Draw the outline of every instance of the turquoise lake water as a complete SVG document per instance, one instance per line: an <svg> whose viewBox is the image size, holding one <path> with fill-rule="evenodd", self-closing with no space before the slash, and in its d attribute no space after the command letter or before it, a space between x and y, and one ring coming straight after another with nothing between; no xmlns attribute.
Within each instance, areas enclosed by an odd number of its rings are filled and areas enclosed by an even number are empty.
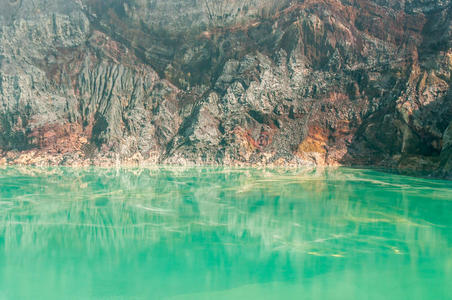
<svg viewBox="0 0 452 300"><path fill-rule="evenodd" d="M202 168L84 169L59 168L43 169L15 167L0 169L0 299L348 299L452 299L452 182L405 177L366 170L339 169L317 169L292 171L276 170Z"/></svg>

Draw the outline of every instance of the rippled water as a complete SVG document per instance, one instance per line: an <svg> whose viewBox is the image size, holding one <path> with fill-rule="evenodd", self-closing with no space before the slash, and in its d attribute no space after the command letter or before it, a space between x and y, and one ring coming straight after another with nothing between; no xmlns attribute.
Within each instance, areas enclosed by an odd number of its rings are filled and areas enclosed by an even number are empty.
<svg viewBox="0 0 452 300"><path fill-rule="evenodd" d="M342 169L302 170L298 171L206 168L99 169L82 170L65 168L39 169L17 167L0 169L0 299L436 299L452 299L452 183L391 175L372 171Z"/></svg>

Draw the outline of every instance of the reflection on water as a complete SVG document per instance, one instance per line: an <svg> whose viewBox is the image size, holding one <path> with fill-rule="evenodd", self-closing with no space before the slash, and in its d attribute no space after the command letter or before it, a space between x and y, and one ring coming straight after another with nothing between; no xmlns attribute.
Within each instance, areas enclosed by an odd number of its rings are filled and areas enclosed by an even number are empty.
<svg viewBox="0 0 452 300"><path fill-rule="evenodd" d="M452 299L452 183L412 178L361 170L333 169L289 171L276 170L201 168L99 169L82 170L65 168L39 169L15 167L0 170L0 299L220 299L348 299Z"/></svg>

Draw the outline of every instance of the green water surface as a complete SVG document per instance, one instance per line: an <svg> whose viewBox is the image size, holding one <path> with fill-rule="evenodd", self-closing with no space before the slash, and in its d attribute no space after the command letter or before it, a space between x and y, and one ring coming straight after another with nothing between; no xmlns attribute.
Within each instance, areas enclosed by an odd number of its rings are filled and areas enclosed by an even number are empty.
<svg viewBox="0 0 452 300"><path fill-rule="evenodd" d="M106 169L33 168L9 167L0 170L0 299L322 299L452 299L452 182L405 177L366 170L336 169L287 170L195 168Z"/></svg>

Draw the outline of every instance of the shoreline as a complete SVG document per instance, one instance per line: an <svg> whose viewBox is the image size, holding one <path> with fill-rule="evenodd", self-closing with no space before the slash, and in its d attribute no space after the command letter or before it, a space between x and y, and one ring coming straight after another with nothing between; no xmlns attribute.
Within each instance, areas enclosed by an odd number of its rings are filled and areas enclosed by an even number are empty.
<svg viewBox="0 0 452 300"><path fill-rule="evenodd" d="M335 162L334 164L317 164L310 161L299 159L293 159L289 161L282 159L276 160L272 162L259 161L255 162L250 161L246 162L235 160L225 160L221 162L212 162L199 160L195 161L182 158L162 162L157 156L151 156L145 159L141 154L137 153L130 157L121 158L113 152L105 153L100 153L94 157L86 157L81 151L64 153L49 153L44 151L34 150L26 151L12 151L0 153L0 168L9 167L29 167L42 168L65 167L78 169L93 168L109 169L148 168L221 168L244 169L242 168L263 169L300 170L305 169L342 168L370 170L397 175L421 178L452 181L452 175L444 174L436 168L425 168L426 165L417 167L425 167L422 170L406 167L389 167L395 165L388 161L381 162L374 164L355 164L349 163L343 164Z"/></svg>

